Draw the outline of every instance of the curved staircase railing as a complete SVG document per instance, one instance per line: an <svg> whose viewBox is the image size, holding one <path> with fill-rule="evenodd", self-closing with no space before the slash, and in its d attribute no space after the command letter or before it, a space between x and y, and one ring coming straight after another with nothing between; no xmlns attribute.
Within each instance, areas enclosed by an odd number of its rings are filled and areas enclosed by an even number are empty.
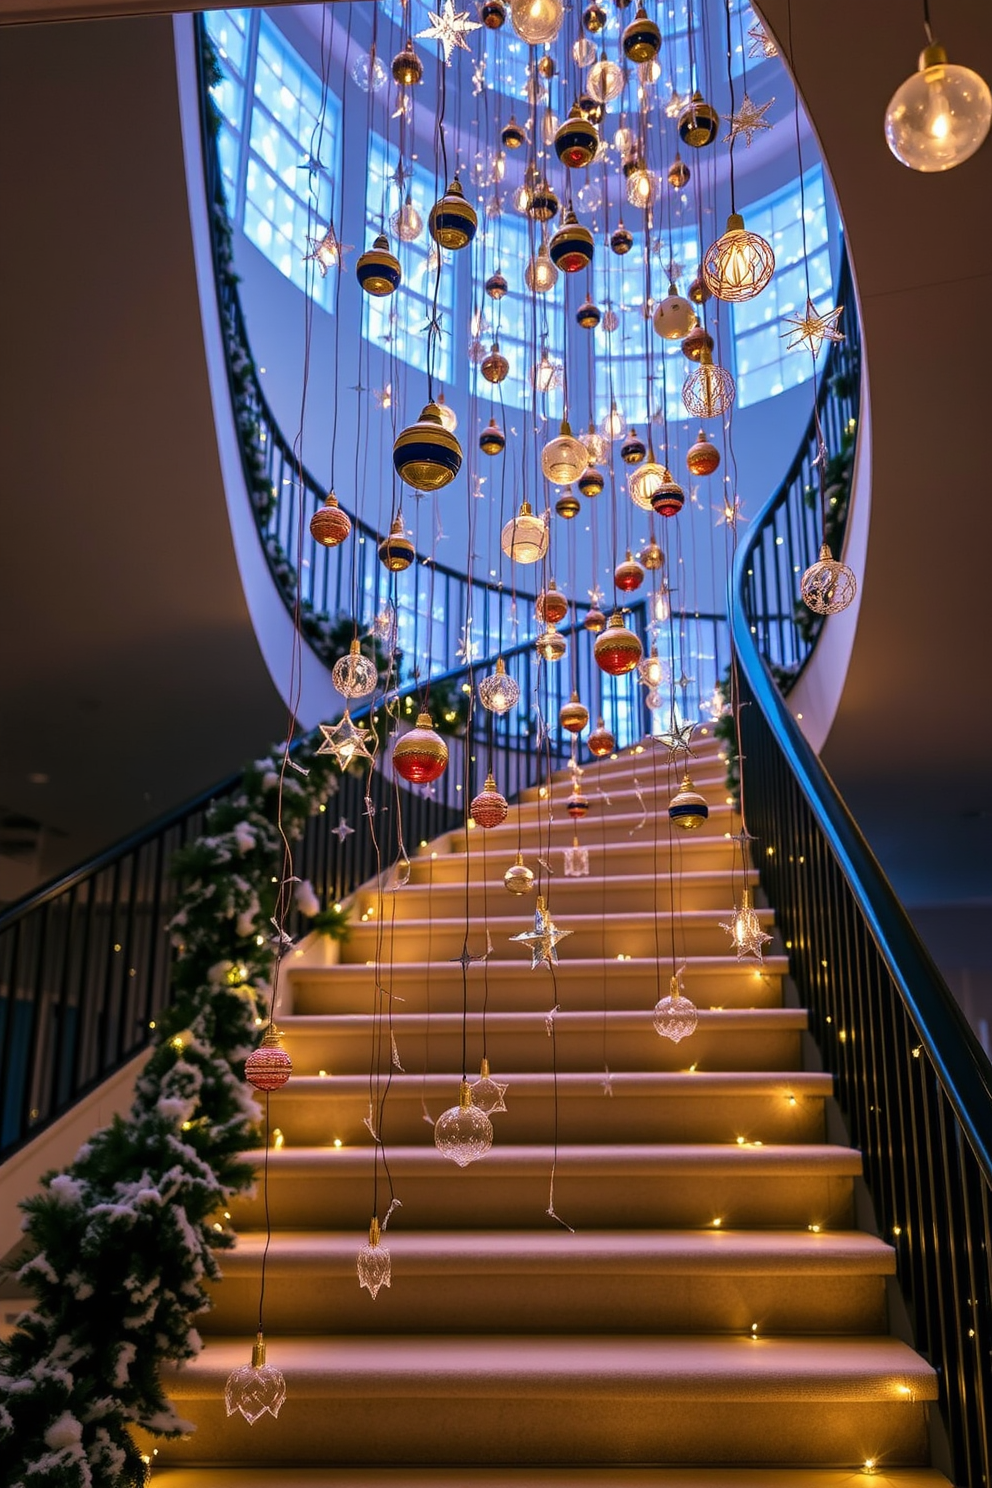
<svg viewBox="0 0 992 1488"><path fill-rule="evenodd" d="M772 674L776 634L763 629L762 616L768 592L761 561L785 505L778 494L739 550L732 582L731 630L739 661L741 738L749 829L755 834L755 861L790 955L791 971L855 1145L860 1148L880 1234L895 1247L898 1273L918 1349L937 1370L951 1462L943 1465L957 1485L988 1488L991 1466L989 1421L992 1415L992 1067L828 775L792 718Z"/></svg>

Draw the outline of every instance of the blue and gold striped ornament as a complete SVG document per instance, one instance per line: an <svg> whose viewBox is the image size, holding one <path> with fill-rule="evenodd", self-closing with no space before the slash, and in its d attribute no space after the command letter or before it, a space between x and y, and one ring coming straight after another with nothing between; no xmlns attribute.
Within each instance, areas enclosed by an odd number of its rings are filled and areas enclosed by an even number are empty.
<svg viewBox="0 0 992 1488"><path fill-rule="evenodd" d="M480 434L479 443L480 449L485 455L496 456L504 450L506 441L504 433L497 425L494 418L491 418L489 423Z"/></svg>
<svg viewBox="0 0 992 1488"><path fill-rule="evenodd" d="M401 512L397 513L388 535L379 543L377 551L379 560L389 572L402 572L411 566L415 557L414 545L406 535Z"/></svg>
<svg viewBox="0 0 992 1488"><path fill-rule="evenodd" d="M565 213L562 225L550 238L549 252L552 262L566 273L574 273L588 267L593 258L594 246L592 233L577 221L574 211L569 207Z"/></svg>
<svg viewBox="0 0 992 1488"><path fill-rule="evenodd" d="M465 197L459 180L456 174L442 198L433 206L429 215L428 226L430 234L441 247L457 251L465 247L474 239L477 228L477 213Z"/></svg>
<svg viewBox="0 0 992 1488"><path fill-rule="evenodd" d="M375 239L371 248L360 256L356 265L356 277L363 291L375 297L384 297L390 295L399 287L402 275L399 261L389 249L388 239L380 233Z"/></svg>
<svg viewBox="0 0 992 1488"><path fill-rule="evenodd" d="M533 219L542 222L548 221L556 215L559 209L559 200L546 178L542 178L532 189L526 211L527 215Z"/></svg>
<svg viewBox="0 0 992 1488"><path fill-rule="evenodd" d="M659 28L646 14L643 5L639 5L634 18L623 31L621 44L625 56L634 63L641 64L651 61L657 56L661 46L661 33Z"/></svg>
<svg viewBox="0 0 992 1488"><path fill-rule="evenodd" d="M674 825L681 830L696 830L708 820L709 809L704 797L695 790L688 774L685 774L681 786L669 803L668 814Z"/></svg>
<svg viewBox="0 0 992 1488"><path fill-rule="evenodd" d="M592 301L587 298L576 312L576 321L583 329L594 329L599 325L602 318L602 312Z"/></svg>
<svg viewBox="0 0 992 1488"><path fill-rule="evenodd" d="M715 140L719 127L719 117L716 110L704 100L702 94L697 90L690 101L679 114L677 127L679 136L682 142L694 148L701 148L710 144Z"/></svg>
<svg viewBox="0 0 992 1488"><path fill-rule="evenodd" d="M627 228L621 222L610 236L610 247L615 254L622 256L626 255L631 249L633 245L633 236Z"/></svg>
<svg viewBox="0 0 992 1488"><path fill-rule="evenodd" d="M397 473L404 482L419 490L430 491L439 489L450 483L458 473L462 462L462 451L456 436L444 426L438 406L432 402L425 406L418 421L402 431L393 444L393 462Z"/></svg>
<svg viewBox="0 0 992 1488"><path fill-rule="evenodd" d="M559 160L567 167L573 169L585 168L593 161L600 143L598 134L594 126L582 113L577 103L574 103L566 120L557 129L554 138L554 147Z"/></svg>

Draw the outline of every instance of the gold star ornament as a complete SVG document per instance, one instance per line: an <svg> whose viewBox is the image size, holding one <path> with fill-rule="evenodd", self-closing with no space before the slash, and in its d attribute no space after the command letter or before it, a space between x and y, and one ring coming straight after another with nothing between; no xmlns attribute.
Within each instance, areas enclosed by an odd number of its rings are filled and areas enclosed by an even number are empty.
<svg viewBox="0 0 992 1488"><path fill-rule="evenodd" d="M744 137L746 146L750 147L755 133L773 128L772 123L764 119L764 115L775 101L774 97L761 105L756 105L746 92L740 106L732 116L722 116L730 126L729 134L724 138L724 143L732 143L739 135Z"/></svg>
<svg viewBox="0 0 992 1488"><path fill-rule="evenodd" d="M845 339L844 333L839 330L837 323L844 307L839 306L821 315L808 296L804 313L784 317L784 322L790 329L781 333L783 338L787 338L786 350L807 348L815 358L824 341L839 342Z"/></svg>
<svg viewBox="0 0 992 1488"><path fill-rule="evenodd" d="M417 34L417 39L435 40L442 47L446 65L450 67L452 53L457 47L470 51L465 38L465 34L480 28L481 22L471 20L469 11L456 12L453 0L445 0L440 13L428 12L430 23L429 27Z"/></svg>

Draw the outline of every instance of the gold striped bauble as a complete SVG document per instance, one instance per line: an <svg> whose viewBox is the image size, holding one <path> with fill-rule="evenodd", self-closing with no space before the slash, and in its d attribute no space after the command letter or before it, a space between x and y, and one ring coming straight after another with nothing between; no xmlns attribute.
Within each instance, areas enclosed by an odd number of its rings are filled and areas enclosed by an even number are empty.
<svg viewBox="0 0 992 1488"><path fill-rule="evenodd" d="M465 198L459 179L456 174L442 198L433 206L429 215L428 226L430 234L441 247L457 251L465 247L474 239L477 228L477 215L474 208Z"/></svg>
<svg viewBox="0 0 992 1488"><path fill-rule="evenodd" d="M463 453L454 433L445 428L438 405L429 402L422 411L418 421L404 429L398 436L393 447L393 460L396 471L403 481L418 490L429 491L440 489L453 481L461 466Z"/></svg>
<svg viewBox="0 0 992 1488"><path fill-rule="evenodd" d="M576 321L583 329L593 329L598 326L602 318L602 314L598 307L590 300L586 299L576 312Z"/></svg>
<svg viewBox="0 0 992 1488"><path fill-rule="evenodd" d="M588 498L593 498L601 494L604 488L604 479L601 471L593 466L589 466L583 471L578 480L577 485L581 494Z"/></svg>
<svg viewBox="0 0 992 1488"><path fill-rule="evenodd" d="M623 256L630 252L633 245L633 236L627 228L621 222L611 235L610 240L610 246L612 251L619 256Z"/></svg>
<svg viewBox="0 0 992 1488"><path fill-rule="evenodd" d="M615 736L605 727L603 717L599 716L595 730L588 736L587 745L591 754L598 758L604 758L615 751Z"/></svg>
<svg viewBox="0 0 992 1488"><path fill-rule="evenodd" d="M506 21L506 7L502 0L484 0L479 12L483 25L490 30L499 30Z"/></svg>
<svg viewBox="0 0 992 1488"><path fill-rule="evenodd" d="M686 457L686 464L691 475L698 476L705 476L714 472L720 464L720 454L716 447L706 438L704 431L700 430L697 440L690 448ZM655 509L660 510L656 505Z"/></svg>
<svg viewBox="0 0 992 1488"><path fill-rule="evenodd" d="M621 612L617 609L611 616L606 628L597 638L594 644L594 659L602 671L614 676L623 675L635 669L642 656L642 646L637 636L627 629Z"/></svg>
<svg viewBox="0 0 992 1488"><path fill-rule="evenodd" d="M677 828L684 831L697 829L705 823L709 814L709 809L704 797L695 790L687 772L678 791L671 799L668 809L669 818Z"/></svg>
<svg viewBox="0 0 992 1488"><path fill-rule="evenodd" d="M380 234L375 239L371 248L360 256L356 265L356 277L363 291L375 297L384 297L393 293L399 286L402 275L399 261L389 249L388 239Z"/></svg>
<svg viewBox="0 0 992 1488"><path fill-rule="evenodd" d="M604 630L607 622L604 613L595 605L591 605L583 620L583 626L589 633L598 634Z"/></svg>
<svg viewBox="0 0 992 1488"><path fill-rule="evenodd" d="M470 805L470 815L478 827L488 829L498 826L505 820L508 812L508 801L497 789L494 776L490 772L486 778L483 790L475 796Z"/></svg>
<svg viewBox="0 0 992 1488"><path fill-rule="evenodd" d="M678 117L677 127L680 141L694 148L701 148L710 144L715 140L719 127L719 116L714 108L704 100L702 94L697 90L688 104L683 108Z"/></svg>
<svg viewBox="0 0 992 1488"><path fill-rule="evenodd" d="M551 237L549 245L549 252L552 262L566 273L576 273L588 267L592 260L594 251L593 236L589 229L578 223L574 211L569 207L565 212L563 223Z"/></svg>
<svg viewBox="0 0 992 1488"><path fill-rule="evenodd" d="M559 209L559 200L546 178L542 178L532 189L526 210L526 215L537 221L544 222L551 220L557 213Z"/></svg>
<svg viewBox="0 0 992 1488"><path fill-rule="evenodd" d="M435 781L443 774L448 762L448 749L446 743L434 730L430 714L423 710L418 716L415 727L397 738L393 750L393 768L403 779L412 784L426 784Z"/></svg>
<svg viewBox="0 0 992 1488"><path fill-rule="evenodd" d="M378 545L378 556L385 568L391 572L402 572L411 566L415 556L415 550L412 541L406 536L401 514L398 514L391 526L390 532Z"/></svg>
<svg viewBox="0 0 992 1488"><path fill-rule="evenodd" d="M350 533L352 525L349 517L340 507L334 492L330 492L327 497L323 506L318 508L310 518L309 529L312 537L324 547L334 547L343 543Z"/></svg>
<svg viewBox="0 0 992 1488"><path fill-rule="evenodd" d="M568 798L566 804L567 815L574 820L580 820L588 814L590 804L588 798L576 789Z"/></svg>
<svg viewBox="0 0 992 1488"><path fill-rule="evenodd" d="M634 63L639 64L651 61L657 56L661 46L661 33L659 28L646 14L643 5L639 5L634 18L623 31L621 44L625 56Z"/></svg>
<svg viewBox="0 0 992 1488"><path fill-rule="evenodd" d="M568 611L568 601L566 597L558 588L553 577L549 582L548 587L539 593L535 605L536 618L541 622L557 624L564 619Z"/></svg>
<svg viewBox="0 0 992 1488"><path fill-rule="evenodd" d="M508 286L505 276L498 271L489 276L484 285L486 294L495 301L503 298L507 292Z"/></svg>
<svg viewBox="0 0 992 1488"><path fill-rule="evenodd" d="M559 715L560 726L571 734L578 734L589 724L589 711L580 700L577 692L573 691L568 702L562 705Z"/></svg>
<svg viewBox="0 0 992 1488"><path fill-rule="evenodd" d="M644 571L628 550L624 561L617 565L614 572L614 581L616 588L624 592L632 592L641 586L644 581Z"/></svg>
<svg viewBox="0 0 992 1488"><path fill-rule="evenodd" d="M595 157L600 143L598 134L592 123L584 117L576 103L572 107L567 118L557 129L554 138L554 148L559 159L567 168L578 169L587 167Z"/></svg>
<svg viewBox="0 0 992 1488"><path fill-rule="evenodd" d="M507 359L500 351L498 343L494 342L490 352L481 362L480 371L485 380L495 385L503 382L509 373L509 363Z"/></svg>
<svg viewBox="0 0 992 1488"><path fill-rule="evenodd" d="M621 458L625 464L632 465L640 464L644 460L646 453L646 447L643 441L636 435L636 431L630 430L620 449Z"/></svg>
<svg viewBox="0 0 992 1488"><path fill-rule="evenodd" d="M479 441L480 451L489 456L495 456L502 452L505 447L505 436L500 428L496 424L495 419L491 418L489 424L485 427L480 435Z"/></svg>
<svg viewBox="0 0 992 1488"><path fill-rule="evenodd" d="M577 496L571 490L566 490L556 499L555 506L556 514L565 519L569 520L577 516L581 508L581 504Z"/></svg>
<svg viewBox="0 0 992 1488"><path fill-rule="evenodd" d="M684 491L666 469L662 480L653 486L650 493L650 506L659 515L666 518L674 517L682 510L685 500Z"/></svg>
<svg viewBox="0 0 992 1488"><path fill-rule="evenodd" d="M524 129L518 125L513 116L501 132L501 141L505 148L512 150L518 149L525 143L526 137Z"/></svg>

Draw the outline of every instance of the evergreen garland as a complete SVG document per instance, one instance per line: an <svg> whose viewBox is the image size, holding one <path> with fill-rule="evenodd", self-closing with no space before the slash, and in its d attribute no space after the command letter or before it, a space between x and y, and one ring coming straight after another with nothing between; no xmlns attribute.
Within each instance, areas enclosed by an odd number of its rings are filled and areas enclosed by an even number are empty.
<svg viewBox="0 0 992 1488"><path fill-rule="evenodd" d="M235 1241L225 1213L233 1195L251 1186L255 1177L242 1156L260 1143L258 1107L243 1079L244 1059L259 1041L276 954L273 922L284 848L276 822L281 760L266 757L248 766L239 792L209 808L204 835L176 855L172 871L185 882L170 929L175 949L172 1004L158 1019L152 1053L137 1083L131 1111L96 1134L63 1172L45 1175L39 1193L23 1202L29 1254L16 1275L36 1299L0 1352L0 1452L4 1488L137 1488L146 1481L146 1466L128 1430L132 1424L171 1437L193 1429L176 1415L161 1386L161 1368L194 1358L202 1347L192 1319L209 1304L205 1284L221 1275L215 1253ZM314 756L312 746L293 757L310 773L284 770L282 828L292 842L338 784L330 758Z"/></svg>

